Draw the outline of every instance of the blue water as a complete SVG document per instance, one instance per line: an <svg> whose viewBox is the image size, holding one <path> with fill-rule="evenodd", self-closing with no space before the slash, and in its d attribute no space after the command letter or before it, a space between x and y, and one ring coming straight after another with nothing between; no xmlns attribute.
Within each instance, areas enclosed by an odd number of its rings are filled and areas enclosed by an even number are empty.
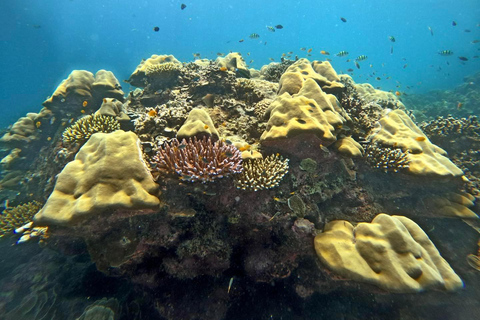
<svg viewBox="0 0 480 320"><path fill-rule="evenodd" d="M3 113L0 126L4 127L26 113L39 110L43 101L73 69L85 69L94 72L101 68L113 71L119 79L126 79L142 59L154 54L170 53L183 62L192 61L194 52L201 53L202 57L215 59L218 52L240 51L248 61L254 60L250 65L258 69L272 58L278 61L282 53L292 51L300 57L306 57L306 51L300 51L300 47L313 48L310 60L330 58L336 71L344 71L353 67L355 82L369 82L386 90L397 90L409 92L424 92L434 89L448 89L462 82L462 78L480 69L480 59L471 58L479 54L480 43L472 44L473 40L480 39L480 6L477 0L449 1L445 0L361 1L355 0L329 1L307 0L302 1L248 0L227 2L210 0L194 1L182 0L187 6L184 11L180 9L181 1L72 0L68 1L40 0L3 1L0 5L0 50L2 57L0 64L0 103ZM360 71L347 58L353 59L360 55L367 55L368 59L362 62ZM273 33L267 30L266 26L281 24L285 27ZM437 53L441 50L452 50L454 55L444 58ZM344 49L350 53L349 57L339 58L333 55ZM253 40L248 37L252 33L258 33L260 38ZM470 60L463 64L457 56L465 56ZM396 38L395 44L389 41L390 34ZM320 50L328 51L330 56L321 55ZM347 18L347 23L341 22L340 17ZM155 26L160 28L159 32L152 31ZM456 21L458 26L452 26L452 21ZM435 36L430 35L429 25Z"/></svg>

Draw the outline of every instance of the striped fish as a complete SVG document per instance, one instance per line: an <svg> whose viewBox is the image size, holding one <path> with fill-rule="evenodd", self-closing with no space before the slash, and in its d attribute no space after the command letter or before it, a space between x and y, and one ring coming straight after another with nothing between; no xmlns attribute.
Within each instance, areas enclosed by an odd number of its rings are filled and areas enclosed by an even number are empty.
<svg viewBox="0 0 480 320"><path fill-rule="evenodd" d="M349 54L349 52L345 51L340 51L340 52L336 54L336 56L341 57L345 56Z"/></svg>
<svg viewBox="0 0 480 320"><path fill-rule="evenodd" d="M365 55L361 55L359 56L354 60L359 61L363 61L367 59L368 57Z"/></svg>
<svg viewBox="0 0 480 320"><path fill-rule="evenodd" d="M449 50L444 50L437 52L442 56L448 56L453 55L453 52Z"/></svg>
<svg viewBox="0 0 480 320"><path fill-rule="evenodd" d="M249 35L249 38L254 39L256 39L260 37L260 35L256 33L253 33Z"/></svg>

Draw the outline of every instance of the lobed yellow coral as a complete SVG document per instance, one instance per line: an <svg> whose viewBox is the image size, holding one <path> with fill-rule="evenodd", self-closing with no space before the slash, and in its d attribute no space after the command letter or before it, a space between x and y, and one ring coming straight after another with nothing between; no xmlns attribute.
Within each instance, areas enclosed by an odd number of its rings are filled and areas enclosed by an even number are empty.
<svg viewBox="0 0 480 320"><path fill-rule="evenodd" d="M404 111L398 109L386 113L377 123L375 128L370 133L368 140L374 143L377 143L379 147L385 147L395 149L400 149L406 153L409 164L408 172L415 175L430 176L443 176L458 177L463 175L462 171L446 157L447 153L439 147L431 143L425 135Z"/></svg>
<svg viewBox="0 0 480 320"><path fill-rule="evenodd" d="M68 163L58 176L55 188L44 206L34 218L35 224L42 225L56 224L61 225L72 225L82 220L102 213L106 211L120 208L133 210L140 209L151 209L159 207L159 200L155 195L158 189L143 159L138 138L133 132L125 132L120 130L110 133L94 133L75 156L75 160Z"/></svg>
<svg viewBox="0 0 480 320"><path fill-rule="evenodd" d="M217 129L216 129L210 116L204 109L195 108L191 110L184 124L180 128L177 134L177 138L180 139L189 138L195 136L205 135L212 136L217 140L219 136Z"/></svg>
<svg viewBox="0 0 480 320"><path fill-rule="evenodd" d="M417 292L429 289L442 289L448 291L454 291L463 287L463 282L446 261L442 258L434 245L422 229L414 221L402 216L391 216L384 214L378 214L371 223L360 223L355 227L347 221L339 220L328 223L325 227L325 231L315 237L315 249L321 261L336 273L348 279L369 283L380 287L388 291L399 292Z"/></svg>
<svg viewBox="0 0 480 320"><path fill-rule="evenodd" d="M235 176L234 182L237 188L245 190L250 190L255 191L273 188L276 187L287 173L289 168L288 164L289 160L277 155L273 155L273 154L263 159L262 158L250 159L245 159L243 163L243 172Z"/></svg>
<svg viewBox="0 0 480 320"><path fill-rule="evenodd" d="M65 144L69 145L77 143L82 143L90 138L93 134L98 132L102 132L106 133L115 131L120 129L120 124L114 117L98 114L89 115L79 119L71 126L65 129L62 135L62 139Z"/></svg>

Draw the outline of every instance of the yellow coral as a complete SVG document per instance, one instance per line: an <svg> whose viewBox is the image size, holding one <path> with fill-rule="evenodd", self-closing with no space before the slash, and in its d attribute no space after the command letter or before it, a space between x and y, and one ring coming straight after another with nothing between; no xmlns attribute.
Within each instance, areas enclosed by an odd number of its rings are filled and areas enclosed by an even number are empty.
<svg viewBox="0 0 480 320"><path fill-rule="evenodd" d="M217 129L216 129L210 116L204 109L195 108L191 110L184 124L180 128L177 134L177 139L189 138L195 136L204 135L213 136L218 139L219 135Z"/></svg>
<svg viewBox="0 0 480 320"><path fill-rule="evenodd" d="M402 216L391 216L384 214L378 214L371 223L360 223L355 227L347 221L339 220L328 223L325 227L325 231L315 237L315 248L320 260L336 273L346 278L376 285L388 291L399 292L417 292L429 289L442 289L448 291L458 290L463 287L463 282L443 258L423 230L414 221Z"/></svg>

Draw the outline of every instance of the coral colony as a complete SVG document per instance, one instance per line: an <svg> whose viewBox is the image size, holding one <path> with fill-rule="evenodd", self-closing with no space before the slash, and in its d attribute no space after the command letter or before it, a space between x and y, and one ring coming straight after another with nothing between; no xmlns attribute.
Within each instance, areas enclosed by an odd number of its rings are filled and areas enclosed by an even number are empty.
<svg viewBox="0 0 480 320"><path fill-rule="evenodd" d="M459 222L458 237L475 248L478 234L460 219L478 219L480 132L476 118L461 119L449 117L419 124L397 95L355 82L349 75L338 74L328 61L290 60L270 64L259 70L249 69L240 53L232 52L213 61L202 59L183 63L170 55L155 55L142 61L127 81L137 89L125 94L113 73L102 69L95 74L84 70L74 70L47 99L39 113L29 113L12 125L2 138L0 187L10 197L0 218L2 239L12 236L20 243L40 239L42 245L64 252L88 253L99 272L128 279L140 288L155 289L156 295L144 301L164 319L181 319L180 312L185 309L203 319L202 307L215 310L208 319L224 319L233 298L264 283L282 282L282 289L299 299L349 286L372 292L417 292L431 290L456 291L465 285L455 271L467 259L478 270L476 251L466 251L447 243L451 236L441 231L447 215ZM118 302L101 299L85 309L102 306L118 313ZM436 222L436 228L421 220L427 234L416 223L425 216ZM180 300L174 292L189 287ZM438 251L429 237L430 233L443 250ZM199 288L193 285L198 280L209 284ZM464 135L452 145L449 138Z"/></svg>

